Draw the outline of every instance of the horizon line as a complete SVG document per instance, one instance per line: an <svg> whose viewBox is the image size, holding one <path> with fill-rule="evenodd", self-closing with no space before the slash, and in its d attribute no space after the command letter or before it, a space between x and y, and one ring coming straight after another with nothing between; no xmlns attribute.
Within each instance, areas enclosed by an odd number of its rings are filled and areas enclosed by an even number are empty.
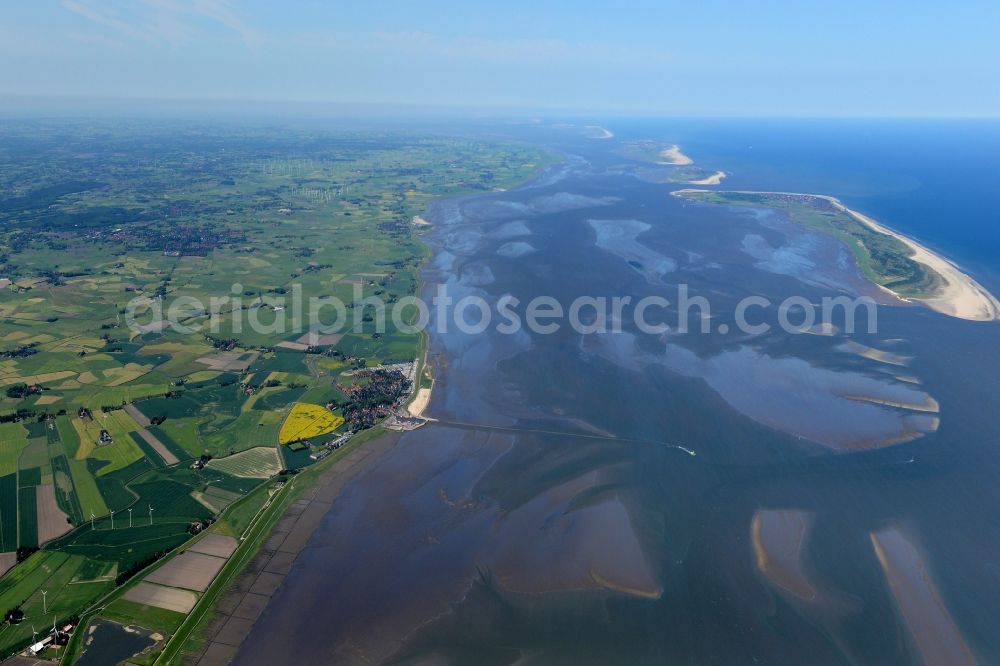
<svg viewBox="0 0 1000 666"><path fill-rule="evenodd" d="M771 113L731 113L715 111L648 109L552 107L537 107L514 105L493 105L388 101L282 99L223 97L159 97L116 95L84 95L53 93L24 93L0 91L0 100L20 102L23 108L0 110L0 118L15 118L27 113L42 112L51 117L54 111L65 112L57 115L71 116L73 111L101 112L105 115L114 115L116 110L107 106L122 103L140 106L148 104L158 105L156 109L141 109L161 116L176 113L178 104L188 106L187 112L220 111L220 107L239 106L239 116L268 116L267 109L249 109L244 105L251 104L269 107L272 114L275 107L293 107L300 112L341 111L381 110L393 117L405 117L406 111L426 116L430 114L463 115L480 117L510 118L542 115L568 117L651 119L658 118L723 120L999 120L1000 114L957 113L953 114L915 114L895 113L869 114ZM73 110L48 108L58 103L76 103L79 107ZM138 108L123 111L122 115L134 115ZM164 109L163 104L172 105L173 109Z"/></svg>

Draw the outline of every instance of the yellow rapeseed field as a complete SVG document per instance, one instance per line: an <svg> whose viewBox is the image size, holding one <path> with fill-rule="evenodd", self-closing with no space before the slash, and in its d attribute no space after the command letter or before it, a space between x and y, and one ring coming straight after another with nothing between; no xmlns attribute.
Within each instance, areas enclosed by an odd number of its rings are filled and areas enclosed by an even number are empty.
<svg viewBox="0 0 1000 666"><path fill-rule="evenodd" d="M343 418L334 414L322 406L304 403L296 403L280 428L279 437L280 444L285 444L326 434L332 432L344 422Z"/></svg>

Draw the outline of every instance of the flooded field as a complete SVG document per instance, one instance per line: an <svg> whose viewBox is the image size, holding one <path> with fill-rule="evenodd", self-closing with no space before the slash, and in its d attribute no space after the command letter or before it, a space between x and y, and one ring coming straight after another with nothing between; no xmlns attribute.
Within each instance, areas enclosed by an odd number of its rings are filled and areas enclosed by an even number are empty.
<svg viewBox="0 0 1000 666"><path fill-rule="evenodd" d="M128 660L162 639L139 627L121 625L117 623L104 620L98 620L88 625L82 655L75 663L79 666L106 666Z"/></svg>

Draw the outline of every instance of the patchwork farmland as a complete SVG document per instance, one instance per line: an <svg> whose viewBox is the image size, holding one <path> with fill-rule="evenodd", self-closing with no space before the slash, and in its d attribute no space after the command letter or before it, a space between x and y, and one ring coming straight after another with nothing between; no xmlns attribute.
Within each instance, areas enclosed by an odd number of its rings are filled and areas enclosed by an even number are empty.
<svg viewBox="0 0 1000 666"><path fill-rule="evenodd" d="M351 309L343 333L312 334L279 302L295 285L306 296L335 296L349 302L355 289L391 300L416 293L425 250L411 222L438 195L487 190L525 179L546 156L530 147L427 136L290 132L278 141L246 129L219 129L196 140L186 129L104 124L93 134L53 123L6 124L6 143L0 146L0 505L0 606L23 613L23 621L0 625L0 658L25 647L35 628L78 615L118 588L129 593L103 606L102 618L127 622L147 617L152 629L168 635L197 592L143 576L147 568L187 561L211 564L217 553L173 553L215 521L248 511L246 501L284 471L311 465L327 440L347 431L356 370L418 355L420 338L391 326L379 334L365 308ZM158 306L183 298L208 299L222 294L234 299L232 309L215 314L192 308L179 317L192 334L168 326ZM283 318L286 330L237 325L242 314L270 322ZM354 420L351 429L374 425Z"/></svg>

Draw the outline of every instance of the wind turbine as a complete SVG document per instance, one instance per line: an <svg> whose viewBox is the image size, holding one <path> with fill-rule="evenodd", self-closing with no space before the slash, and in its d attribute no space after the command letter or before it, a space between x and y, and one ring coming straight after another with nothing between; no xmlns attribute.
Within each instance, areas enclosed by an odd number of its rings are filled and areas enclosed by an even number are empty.
<svg viewBox="0 0 1000 666"><path fill-rule="evenodd" d="M41 593L43 597L43 614L47 614L47 590L42 590Z"/></svg>
<svg viewBox="0 0 1000 666"><path fill-rule="evenodd" d="M111 527L112 532L114 529L114 520L113 522L114 511L110 509Z"/></svg>
<svg viewBox="0 0 1000 666"><path fill-rule="evenodd" d="M153 508L150 504L149 506L149 524L152 525L152 520Z"/></svg>
<svg viewBox="0 0 1000 666"><path fill-rule="evenodd" d="M129 528L132 528L132 513L133 509L131 508L128 509L129 517Z"/></svg>
<svg viewBox="0 0 1000 666"><path fill-rule="evenodd" d="M94 524L95 515L93 511L91 513L91 517L92 531L95 529Z"/></svg>
<svg viewBox="0 0 1000 666"><path fill-rule="evenodd" d="M35 626L31 625L33 638L32 639L32 645L33 645L37 642L36 637L37 639L37 632L34 627Z"/></svg>

